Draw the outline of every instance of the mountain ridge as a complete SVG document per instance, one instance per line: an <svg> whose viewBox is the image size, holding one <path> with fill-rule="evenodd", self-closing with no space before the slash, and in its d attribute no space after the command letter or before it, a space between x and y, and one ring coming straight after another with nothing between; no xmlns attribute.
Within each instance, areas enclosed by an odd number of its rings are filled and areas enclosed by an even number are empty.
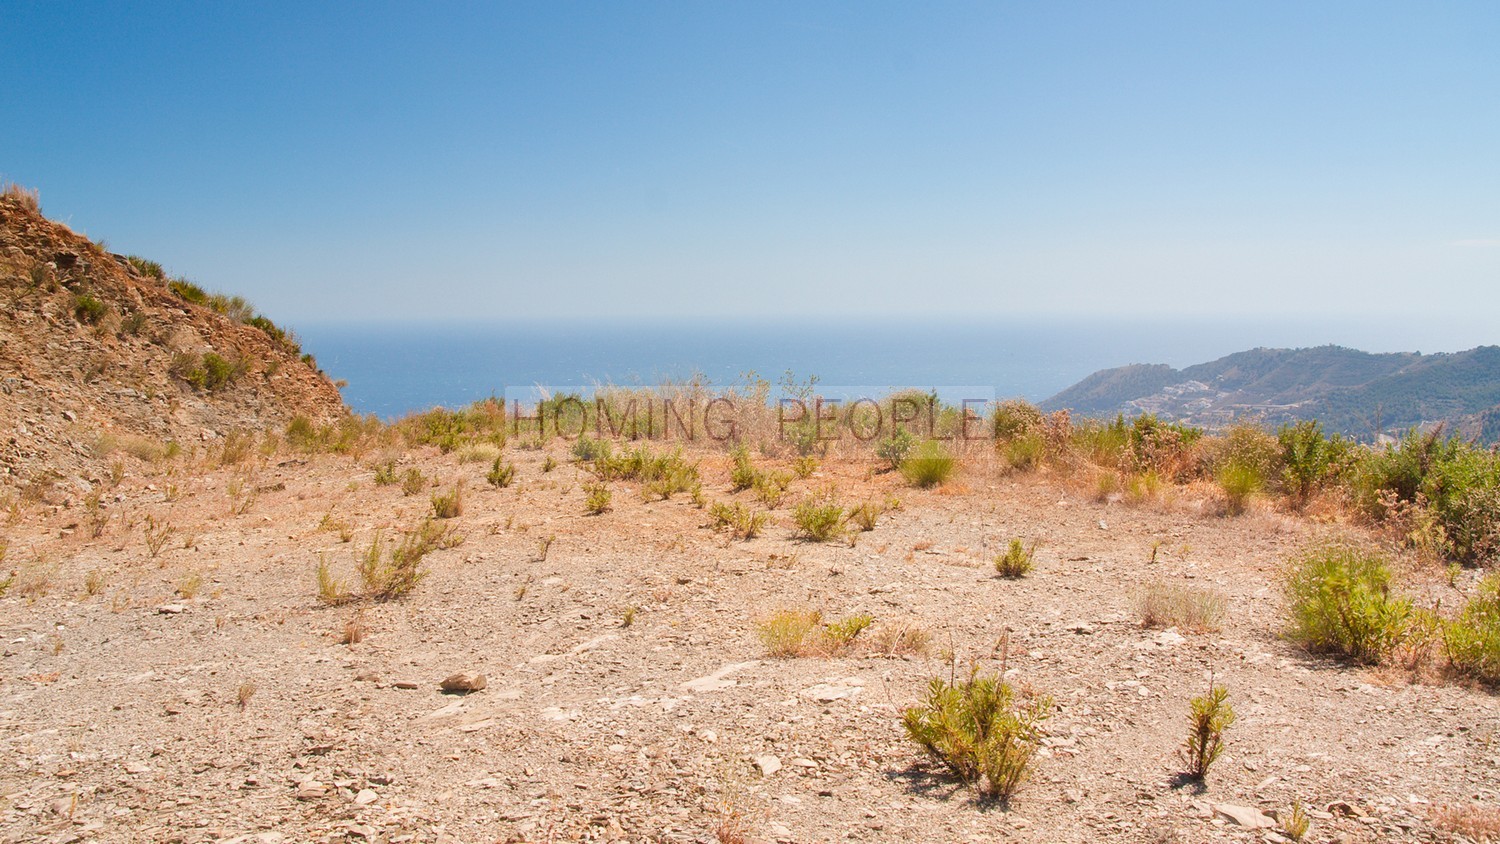
<svg viewBox="0 0 1500 844"><path fill-rule="evenodd" d="M1417 352L1371 353L1340 346L1329 345L1291 349L1262 347L1235 353L1179 370L1163 364L1135 364L1098 371L1039 404L1045 410L1069 409L1084 416L1155 414L1176 421L1216 429L1243 419L1273 425L1317 418L1329 430L1368 441L1413 427L1430 428L1441 424L1463 436L1485 442L1500 441L1500 346L1481 346L1460 352L1424 354Z"/></svg>

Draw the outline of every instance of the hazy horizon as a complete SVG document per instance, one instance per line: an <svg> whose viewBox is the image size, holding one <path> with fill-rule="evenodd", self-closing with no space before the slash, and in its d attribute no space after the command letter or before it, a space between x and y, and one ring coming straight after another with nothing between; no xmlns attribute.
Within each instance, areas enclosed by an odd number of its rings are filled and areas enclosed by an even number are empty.
<svg viewBox="0 0 1500 844"><path fill-rule="evenodd" d="M40 189L44 211L120 251L148 256L209 288L244 295L278 322L596 318L1187 318L1286 320L1421 323L1416 351L1448 336L1500 343L1473 315L1500 313L1500 110L1492 106L1500 80L1500 6L1490 3L1072 3L1044 4L454 4L439 8L384 4L9 4L1 102L12 128L0 142L0 178Z"/></svg>

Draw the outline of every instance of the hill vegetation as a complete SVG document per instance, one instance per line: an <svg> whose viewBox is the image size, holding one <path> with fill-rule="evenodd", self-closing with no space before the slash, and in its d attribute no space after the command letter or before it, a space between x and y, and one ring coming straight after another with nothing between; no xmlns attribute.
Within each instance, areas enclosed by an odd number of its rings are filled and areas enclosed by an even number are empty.
<svg viewBox="0 0 1500 844"><path fill-rule="evenodd" d="M1243 418L1271 425L1316 419L1330 431L1368 441L1382 434L1397 434L1413 426L1429 429L1442 423L1449 431L1488 443L1500 437L1500 347L1486 346L1449 354L1392 353L1375 354L1334 346L1299 349L1254 349L1180 370L1163 365L1133 365L1099 371L1040 404L1044 410L1070 409L1085 416L1154 414L1162 418L1203 427L1220 428Z"/></svg>

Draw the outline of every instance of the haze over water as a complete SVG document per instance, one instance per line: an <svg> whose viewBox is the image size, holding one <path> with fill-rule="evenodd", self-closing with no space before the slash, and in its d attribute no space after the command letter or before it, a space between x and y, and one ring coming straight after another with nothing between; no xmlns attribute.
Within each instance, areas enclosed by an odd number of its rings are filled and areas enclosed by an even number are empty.
<svg viewBox="0 0 1500 844"><path fill-rule="evenodd" d="M438 405L454 407L528 386L652 385L702 374L715 384L734 384L750 371L776 383L789 368L800 382L815 374L822 384L912 386L989 385L997 396L1043 400L1097 370L1132 363L1165 363L1179 368L1259 346L1288 347L1339 344L1374 352L1404 351L1451 352L1495 341L1479 323L1464 329L1389 321L1318 322L1197 320L1110 322L1072 319L965 322L846 321L827 323L780 321L663 321L655 322L543 321L479 324L299 324L304 345L332 377L349 382L342 395L355 411L388 418Z"/></svg>

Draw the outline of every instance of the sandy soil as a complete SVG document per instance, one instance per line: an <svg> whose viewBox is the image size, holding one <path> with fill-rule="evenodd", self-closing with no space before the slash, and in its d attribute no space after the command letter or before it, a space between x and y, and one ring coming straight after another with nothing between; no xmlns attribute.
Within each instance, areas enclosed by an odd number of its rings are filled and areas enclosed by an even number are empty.
<svg viewBox="0 0 1500 844"><path fill-rule="evenodd" d="M257 458L235 468L132 469L104 499L105 530L95 538L84 502L28 506L0 530L18 579L0 603L0 841L719 841L989 841L1276 841L1215 811L1222 804L1282 813L1297 799L1315 812L1310 841L1451 840L1430 818L1442 804L1500 803L1495 698L1485 691L1424 683L1311 658L1280 638L1278 568L1306 540L1335 529L1263 509L1226 519L1190 495L1144 507L1102 502L1052 476L1008 476L976 459L947 487L924 492L850 462L794 483L790 500L831 483L846 502L899 496L903 505L852 544L795 541L785 504L760 539L733 542L682 496L646 504L633 485L615 482L612 511L585 516L581 471L556 444L557 469L542 473L543 452L507 450L518 466L516 485L494 490L482 480L488 466L425 450L399 456L445 485L464 483L463 544L429 555L427 576L405 600L327 607L318 603L313 571L320 557L346 578L377 528L389 535L422 519L430 497L373 483L374 455ZM1036 774L1007 809L983 805L933 767L904 735L898 718L947 667L944 652L997 669L1056 700ZM836 658L769 659L756 623L782 607L874 615L866 641L903 624L931 633L927 655L886 656L865 647ZM1228 687L1239 718L1204 790L1176 781L1189 697L1206 689L1210 674ZM1220 632L1144 630L1133 598L1154 580L1215 588L1228 597ZM996 578L990 560L1012 537L1041 540L1035 572L1019 581ZM710 499L752 501L750 493L729 494L724 458L706 454L702 469ZM468 695L443 694L439 682L462 670L485 674L487 688ZM146 515L174 530L156 558L146 548ZM343 643L351 624L364 630L360 642Z"/></svg>

